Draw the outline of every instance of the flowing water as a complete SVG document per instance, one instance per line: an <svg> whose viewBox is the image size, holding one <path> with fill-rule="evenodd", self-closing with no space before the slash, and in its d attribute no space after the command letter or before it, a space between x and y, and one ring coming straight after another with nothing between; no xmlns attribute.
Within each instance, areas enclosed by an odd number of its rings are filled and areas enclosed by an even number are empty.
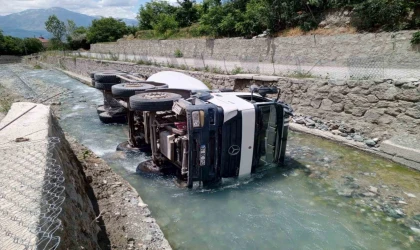
<svg viewBox="0 0 420 250"><path fill-rule="evenodd" d="M420 249L417 243L408 244L407 229L369 214L355 212L354 208L341 205L346 203L346 198L339 197L328 186L308 177L303 166L320 164L318 160L328 157L330 165L338 165L348 168L365 164L367 159L370 164L383 165L390 164L381 159L313 137L292 132L289 137L287 167L268 167L248 178L233 180L225 180L221 186L206 189L196 188L191 190L178 188L174 182L174 177L166 176L142 175L135 172L137 164L148 159L147 155L141 154L131 158L121 158L115 151L116 145L127 138L126 125L104 125L97 119L96 106L103 101L102 93L56 71L37 70L20 73L29 79L40 79L47 84L69 89L72 93L63 97L60 118L60 123L63 129L108 162L113 169L131 183L149 207L168 240L174 249Z"/></svg>

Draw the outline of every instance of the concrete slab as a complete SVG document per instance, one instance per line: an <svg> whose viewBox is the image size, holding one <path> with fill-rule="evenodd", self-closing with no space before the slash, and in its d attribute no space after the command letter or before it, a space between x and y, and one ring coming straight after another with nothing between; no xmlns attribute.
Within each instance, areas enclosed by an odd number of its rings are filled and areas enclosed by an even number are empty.
<svg viewBox="0 0 420 250"><path fill-rule="evenodd" d="M270 82L277 82L280 78L281 77L273 76L261 75L257 75L253 77L253 80L261 81Z"/></svg>
<svg viewBox="0 0 420 250"><path fill-rule="evenodd" d="M229 78L232 79L247 80L252 80L254 76L257 76L257 74L236 74L234 75L230 75Z"/></svg>
<svg viewBox="0 0 420 250"><path fill-rule="evenodd" d="M0 144L13 141L17 138L21 137L25 137L33 141L36 140L46 140L48 136L49 122L50 114L50 110L49 106L38 104L26 102L19 102L12 105L7 115L1 120L0 125ZM31 110L25 114L24 113L29 110ZM11 122L13 122L7 126L6 125ZM17 119L14 121L12 120Z"/></svg>
<svg viewBox="0 0 420 250"><path fill-rule="evenodd" d="M420 164L420 150L418 149L412 148L419 145L413 145L413 147L408 147L401 145L395 143L389 140L388 140L381 143L381 148L380 146L381 151L385 152L385 153L412 161Z"/></svg>
<svg viewBox="0 0 420 250"><path fill-rule="evenodd" d="M43 202L44 180L48 163L48 137L50 117L50 107L40 104L28 103L25 102L21 103L14 103L6 116L0 123L0 207L0 249L35 249L39 239L39 234L37 227L40 221L46 218L41 215L47 205ZM19 142L14 140L19 137L23 137L29 141ZM28 109L32 109L29 112L25 113Z"/></svg>
<svg viewBox="0 0 420 250"><path fill-rule="evenodd" d="M70 77L79 81L89 86L92 86L92 79L88 77L82 76L78 74L68 71L60 69L61 68L55 68L58 70L62 72Z"/></svg>
<svg viewBox="0 0 420 250"><path fill-rule="evenodd" d="M407 159L396 156L395 156L391 159L396 162L404 165L409 167L420 171L420 163L408 160Z"/></svg>

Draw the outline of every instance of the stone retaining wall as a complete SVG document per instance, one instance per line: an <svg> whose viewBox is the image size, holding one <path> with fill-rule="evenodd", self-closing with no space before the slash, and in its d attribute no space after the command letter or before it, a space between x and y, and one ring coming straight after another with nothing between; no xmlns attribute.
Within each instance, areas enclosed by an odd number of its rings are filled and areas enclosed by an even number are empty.
<svg viewBox="0 0 420 250"><path fill-rule="evenodd" d="M393 33L346 34L330 36L320 35L310 35L294 37L263 38L253 39L234 38L218 39L144 40L123 40L113 43L104 43L92 44L89 52L100 53L107 53L131 55L136 55L145 57L152 56L175 57L175 51L181 51L184 58L190 58L235 61L241 61L264 62L289 65L297 63L303 64L330 66L346 66L348 59L353 57L372 58L372 61L386 61L386 68L417 68L420 64L420 53L416 52L420 48L413 48L410 43L413 31L401 31Z"/></svg>
<svg viewBox="0 0 420 250"><path fill-rule="evenodd" d="M418 79L393 80L389 79L379 80L348 80L338 81L312 78L302 79L269 76L247 75L221 75L203 72L176 70L197 78L215 88L232 88L238 91L247 89L251 84L268 85L277 85L281 90L281 100L291 104L296 113L307 115L324 120L338 121L373 138L385 139L401 132L414 134L418 134L420 130L420 88ZM175 70L167 68L137 65L132 63L114 62L74 58L45 57L44 62L87 77L90 71L101 69L118 69L130 72L137 72L147 77L154 73L165 70ZM35 64L40 58L27 58L26 62Z"/></svg>

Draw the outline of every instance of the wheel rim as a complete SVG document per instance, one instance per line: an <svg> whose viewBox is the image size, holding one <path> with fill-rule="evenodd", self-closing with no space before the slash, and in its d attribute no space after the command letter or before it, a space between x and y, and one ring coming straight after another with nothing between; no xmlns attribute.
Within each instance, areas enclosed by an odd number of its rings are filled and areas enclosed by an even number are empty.
<svg viewBox="0 0 420 250"><path fill-rule="evenodd" d="M128 83L123 86L125 87L132 88L135 87L133 88L140 87L138 88L142 87L146 86L142 83Z"/></svg>
<svg viewBox="0 0 420 250"><path fill-rule="evenodd" d="M143 98L148 99L161 99L169 97L167 93L157 92L153 93L148 93L143 95Z"/></svg>

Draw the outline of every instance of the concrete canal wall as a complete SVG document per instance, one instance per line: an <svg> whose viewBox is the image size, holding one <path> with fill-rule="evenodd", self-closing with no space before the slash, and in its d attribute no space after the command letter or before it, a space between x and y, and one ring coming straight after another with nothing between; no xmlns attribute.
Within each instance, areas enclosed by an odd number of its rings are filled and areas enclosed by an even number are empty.
<svg viewBox="0 0 420 250"><path fill-rule="evenodd" d="M211 60L218 60L262 62L281 64L294 64L296 59L303 65L313 65L318 62L325 66L346 66L350 58L369 58L373 61L385 61L386 67L395 68L417 68L420 64L420 53L414 53L417 49L412 47L410 43L413 31L401 31L392 33L388 32L364 34L346 34L330 36L326 35L309 35L293 37L287 37L248 39L238 38L210 39L151 40L123 40L113 43L104 43L92 44L89 52L98 53L109 53L142 56L146 61L148 57L174 57L176 51L182 52L183 57Z"/></svg>
<svg viewBox="0 0 420 250"><path fill-rule="evenodd" d="M0 150L2 161L0 168L8 168L2 175L2 181L5 185L2 189L2 206L14 205L14 216L0 213L2 223L1 230L10 233L0 233L2 247L9 249L18 249L42 247L53 248L56 244L61 249L79 249L83 247L87 249L95 249L99 247L97 239L98 227L93 222L96 216L88 192L88 185L80 164L70 147L55 119L51 114L49 106L25 102L21 103L14 103L6 116L0 123L0 140L2 144ZM17 190L15 183L22 183ZM21 221L18 225L14 225L19 221Z"/></svg>

